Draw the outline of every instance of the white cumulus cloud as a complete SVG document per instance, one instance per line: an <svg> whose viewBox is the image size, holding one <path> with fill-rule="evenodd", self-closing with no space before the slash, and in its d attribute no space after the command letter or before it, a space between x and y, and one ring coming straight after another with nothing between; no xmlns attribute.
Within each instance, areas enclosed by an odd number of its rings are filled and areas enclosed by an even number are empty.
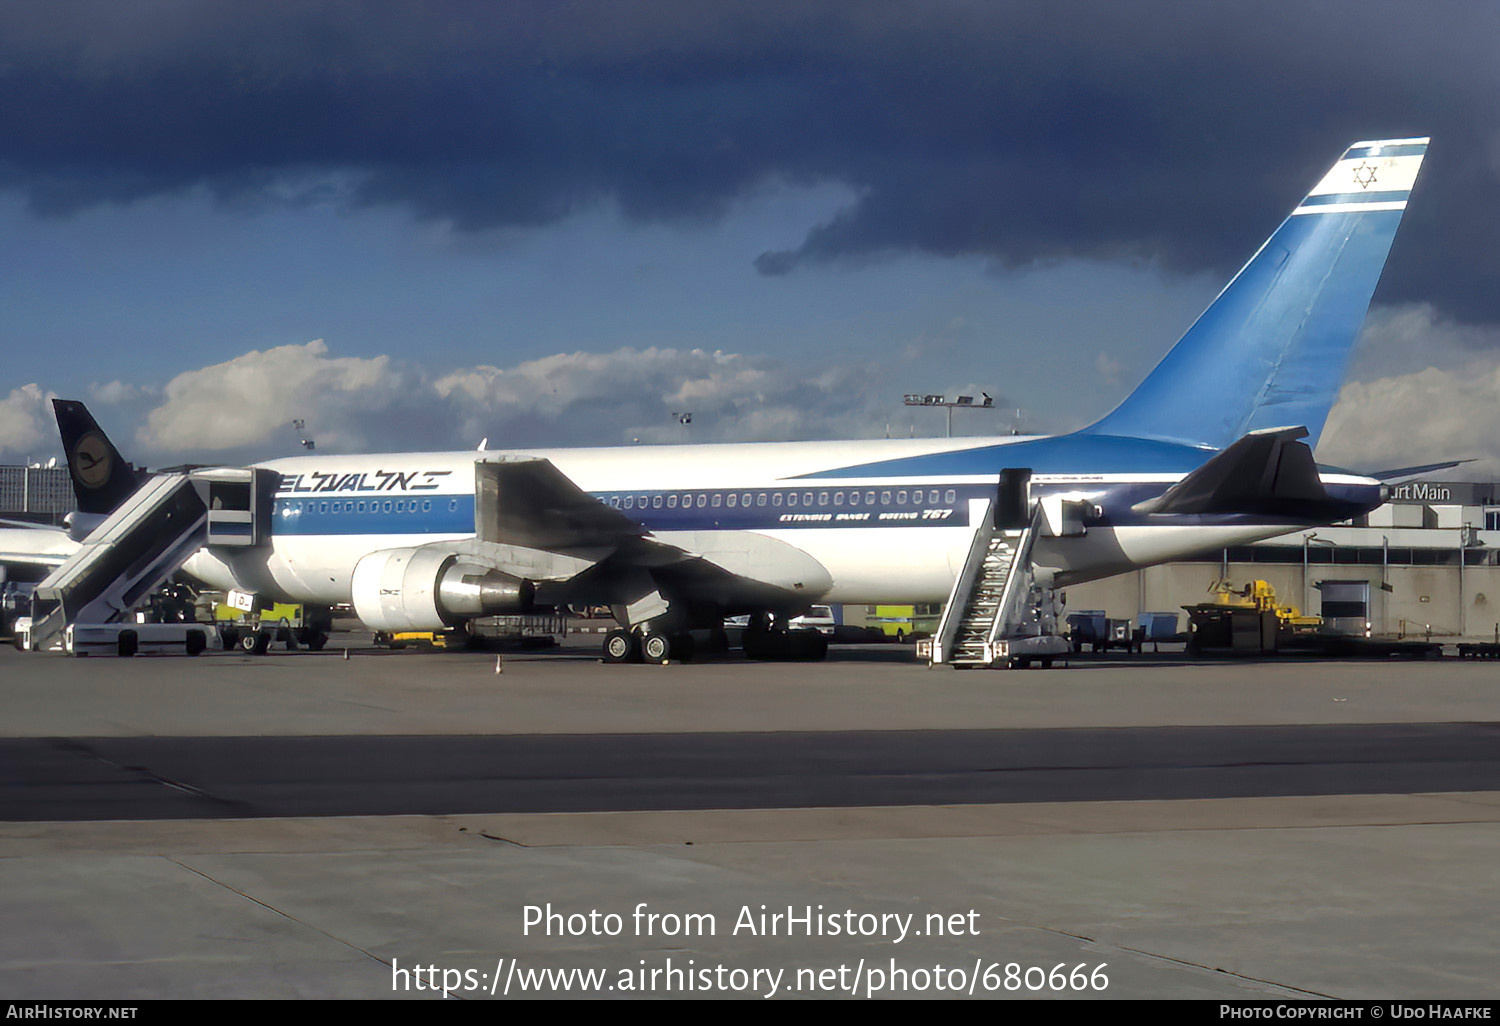
<svg viewBox="0 0 1500 1026"><path fill-rule="evenodd" d="M36 384L27 384L11 391L7 397L0 400L0 451L21 458L40 454L32 450L43 449L50 451L60 448L48 403L53 394L45 391Z"/></svg>
<svg viewBox="0 0 1500 1026"><path fill-rule="evenodd" d="M1438 318L1430 306L1412 305L1372 313L1350 377L1330 415L1317 454L1320 461L1367 471L1459 459L1476 460L1449 473L1454 477L1500 481L1500 333L1496 328L1459 325Z"/></svg>
<svg viewBox="0 0 1500 1026"><path fill-rule="evenodd" d="M437 372L387 357L336 357L318 341L249 352L222 363L182 373L159 389L110 384L94 388L96 399L121 402L121 416L132 403L150 404L134 440L142 458L153 462L208 461L238 462L296 453L299 437L312 437L319 451L405 451L470 448L486 437L492 449L664 442L766 440L879 435L890 414L889 401L859 367L789 368L767 359L696 349L624 348L610 352L559 353L505 367L482 365ZM303 435L291 426L294 419L306 422Z"/></svg>
<svg viewBox="0 0 1500 1026"><path fill-rule="evenodd" d="M306 420L309 432L333 449L358 449L367 442L371 418L394 411L407 383L386 355L372 358L330 357L322 339L307 343L249 352L223 363L179 374L165 385L163 402L151 410L135 440L148 450L166 453L242 451L276 444L280 439L295 443L293 419Z"/></svg>

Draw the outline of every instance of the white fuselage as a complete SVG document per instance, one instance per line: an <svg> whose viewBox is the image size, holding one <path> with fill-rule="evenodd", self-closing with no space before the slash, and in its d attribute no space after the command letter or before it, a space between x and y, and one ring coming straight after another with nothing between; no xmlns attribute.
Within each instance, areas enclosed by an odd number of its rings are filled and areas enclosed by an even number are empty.
<svg viewBox="0 0 1500 1026"><path fill-rule="evenodd" d="M1050 440L1015 437L626 447L582 449L293 457L261 464L281 474L270 548L225 557L203 550L185 568L211 586L257 592L284 601L330 604L350 602L354 566L369 552L473 538L475 461L534 458L548 459L579 488L645 526L653 538L710 559L741 531L771 537L803 551L826 569L832 585L811 600L845 603L945 601L973 537L973 500L993 495L999 469L1010 455L1040 464L1031 444ZM1178 517L1165 522L1092 525L1083 536L1040 538L1033 558L1061 584L1077 583L1226 546L1242 544L1295 530L1300 524L1182 522ZM1090 473L1049 472L1044 464L1033 467L1032 488L1103 503L1114 488L1160 493L1192 468L1179 469ZM964 465L979 450L994 470ZM1209 452L1194 452L1186 459L1200 462ZM1325 482L1338 483L1345 475L1325 475Z"/></svg>

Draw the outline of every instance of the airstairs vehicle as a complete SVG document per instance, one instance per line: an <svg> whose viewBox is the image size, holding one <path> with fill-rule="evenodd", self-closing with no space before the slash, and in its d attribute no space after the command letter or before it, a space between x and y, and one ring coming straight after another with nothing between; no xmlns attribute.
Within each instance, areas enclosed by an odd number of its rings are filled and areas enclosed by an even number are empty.
<svg viewBox="0 0 1500 1026"><path fill-rule="evenodd" d="M137 624L134 611L201 548L239 550L269 545L271 504L280 475L259 468L216 468L155 474L82 541L79 549L35 588L31 618L23 638L23 647L33 650L61 649L70 653L132 655L149 650L181 650L192 656L206 649L217 636L210 624Z"/></svg>

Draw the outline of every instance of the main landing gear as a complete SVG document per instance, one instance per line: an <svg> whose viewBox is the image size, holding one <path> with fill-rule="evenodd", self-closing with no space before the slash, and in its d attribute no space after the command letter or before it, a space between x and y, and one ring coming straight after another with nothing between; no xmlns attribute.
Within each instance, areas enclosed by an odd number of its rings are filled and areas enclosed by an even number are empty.
<svg viewBox="0 0 1500 1026"><path fill-rule="evenodd" d="M603 660L607 663L686 663L700 646L688 631L638 631L618 626L604 635ZM785 630L779 627L748 627L740 640L747 658L768 663L817 663L828 656L828 638L815 630ZM706 634L705 651L726 651L729 646L723 630L711 630Z"/></svg>
<svg viewBox="0 0 1500 1026"><path fill-rule="evenodd" d="M755 629L746 629L741 645L748 659L760 661L794 661L805 662L822 661L827 657L828 646L827 637L815 630Z"/></svg>
<svg viewBox="0 0 1500 1026"><path fill-rule="evenodd" d="M690 661L696 648L692 635L686 632L669 634L652 631L641 634L622 628L610 631L603 642L603 661L608 663L645 662L665 664L673 660L684 662Z"/></svg>

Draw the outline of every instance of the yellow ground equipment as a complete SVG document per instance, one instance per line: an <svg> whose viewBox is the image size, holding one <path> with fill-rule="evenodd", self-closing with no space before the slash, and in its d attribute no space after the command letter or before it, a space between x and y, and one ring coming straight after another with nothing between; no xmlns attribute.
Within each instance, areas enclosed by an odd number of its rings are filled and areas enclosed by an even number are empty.
<svg viewBox="0 0 1500 1026"><path fill-rule="evenodd" d="M226 648L238 647L248 654L265 654L272 642L282 642L291 650L303 645L311 650L322 650L328 639L329 624L309 621L304 606L284 603L250 603L254 607L248 610L225 602L217 602L214 607L213 615Z"/></svg>
<svg viewBox="0 0 1500 1026"><path fill-rule="evenodd" d="M866 623L868 627L880 630L885 636L901 642L930 636L936 628L941 616L941 606L924 604L920 605L880 605L867 607Z"/></svg>
<svg viewBox="0 0 1500 1026"><path fill-rule="evenodd" d="M450 634L455 633L448 631L410 631L394 632L376 631L373 639L375 644L395 649L401 649L411 645L424 645L436 648L447 648Z"/></svg>
<svg viewBox="0 0 1500 1026"><path fill-rule="evenodd" d="M1319 633L1323 621L1321 617L1303 615L1298 608L1278 604L1274 588L1265 580L1255 580L1238 590L1230 581L1220 579L1210 585L1209 592L1214 597L1208 602L1183 607L1189 613L1191 637L1189 645L1191 651L1228 650L1236 653L1259 654L1274 652Z"/></svg>

